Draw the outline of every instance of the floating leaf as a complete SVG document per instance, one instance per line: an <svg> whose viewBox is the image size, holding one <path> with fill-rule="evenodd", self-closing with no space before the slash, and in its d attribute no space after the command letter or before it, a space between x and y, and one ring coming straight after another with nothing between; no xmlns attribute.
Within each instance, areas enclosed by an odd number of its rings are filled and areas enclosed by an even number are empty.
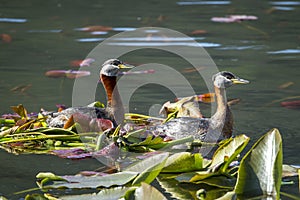
<svg viewBox="0 0 300 200"><path fill-rule="evenodd" d="M300 108L300 100L295 100L297 101L293 101L281 102L281 106L288 108Z"/></svg>
<svg viewBox="0 0 300 200"><path fill-rule="evenodd" d="M221 172L225 173L228 167L232 161L236 159L239 154L245 147L248 143L250 139L250 138L245 135L239 135L234 138L231 138L224 142L216 151L213 156L211 166L210 164L210 169L214 169L213 170L218 167L224 163L224 165L220 168Z"/></svg>
<svg viewBox="0 0 300 200"><path fill-rule="evenodd" d="M181 99L174 103L170 103L170 101L166 102L162 107L160 111L160 114L164 114L168 117L167 119L171 118L170 117L170 115L174 115L174 117L186 117L201 118L203 117L201 113L200 112L196 96L189 96L191 97L187 97L181 98Z"/></svg>
<svg viewBox="0 0 300 200"><path fill-rule="evenodd" d="M290 81L285 83L284 83L277 87L280 89L285 89L289 87L295 83Z"/></svg>
<svg viewBox="0 0 300 200"><path fill-rule="evenodd" d="M298 167L299 168L289 165L285 165L284 163L282 170L282 177L287 177L296 176L298 175L298 171L300 168Z"/></svg>
<svg viewBox="0 0 300 200"><path fill-rule="evenodd" d="M86 76L89 76L90 75L90 71L83 71L67 70L50 70L45 73L46 76L55 78L62 77L66 77L71 79L78 78Z"/></svg>
<svg viewBox="0 0 300 200"><path fill-rule="evenodd" d="M0 34L0 38L1 38L3 43L10 43L12 41L12 37L8 34Z"/></svg>
<svg viewBox="0 0 300 200"><path fill-rule="evenodd" d="M200 35L205 34L208 32L205 30L198 29L200 30L195 30L190 33L192 35Z"/></svg>
<svg viewBox="0 0 300 200"><path fill-rule="evenodd" d="M158 154L145 159L141 161L136 164L125 169L124 171L135 172L140 173L137 178L136 177L132 185L138 185L142 182L148 183L150 184L157 176L160 173L164 166L168 157L169 153L165 152L164 153Z"/></svg>
<svg viewBox="0 0 300 200"><path fill-rule="evenodd" d="M193 154L188 152L180 152L182 153L177 153L173 155L168 158L164 167L162 171L163 172L171 173L186 172L203 169L202 163L203 159L200 153Z"/></svg>
<svg viewBox="0 0 300 200"><path fill-rule="evenodd" d="M88 177L79 175L71 176L58 176L61 178L66 181L58 181L54 180L53 183L46 186L42 185L43 187L41 188L74 188L72 189L79 188L89 188L106 187L110 187L114 185L119 186L125 185L127 183L132 180L136 177L138 173L134 172L124 171L125 172L114 173L116 174L111 174L103 176L92 176ZM52 180L51 177L50 180Z"/></svg>
<svg viewBox="0 0 300 200"><path fill-rule="evenodd" d="M11 106L11 109L18 114L21 118L28 119L27 112L27 111L22 104L17 105L19 106Z"/></svg>
<svg viewBox="0 0 300 200"><path fill-rule="evenodd" d="M89 32L100 31L108 31L112 30L112 27L107 26L95 25L93 26L89 26L81 28L77 28L74 30L81 31Z"/></svg>
<svg viewBox="0 0 300 200"><path fill-rule="evenodd" d="M178 187L180 183L177 180L173 179L166 179L160 176L157 179L162 188L166 191L166 192L171 194L173 198L183 200L189 200L194 199L193 196L190 191L184 189L180 187Z"/></svg>
<svg viewBox="0 0 300 200"><path fill-rule="evenodd" d="M229 189L233 189L235 185L236 181L237 180L233 178L229 178L225 176L211 176L208 178L204 179L200 181L195 182L193 183L200 184L206 184L215 187Z"/></svg>
<svg viewBox="0 0 300 200"><path fill-rule="evenodd" d="M60 197L60 199L65 200L104 200L117 200L124 196L127 191L131 189L132 188L120 187L116 187L114 188L106 189L102 189L99 193L95 194L95 193L90 194L74 195L64 196Z"/></svg>
<svg viewBox="0 0 300 200"><path fill-rule="evenodd" d="M73 60L70 62L70 66L73 67L86 67L90 66L94 61L95 63L95 59L91 58L87 58L83 60Z"/></svg>
<svg viewBox="0 0 300 200"><path fill-rule="evenodd" d="M231 191L229 192L228 192L224 195L222 197L215 199L218 200L236 200L237 198L237 196L235 192Z"/></svg>
<svg viewBox="0 0 300 200"><path fill-rule="evenodd" d="M141 185L140 187L136 189L135 194L135 200L167 200L167 198L154 187L146 183L141 183Z"/></svg>
<svg viewBox="0 0 300 200"><path fill-rule="evenodd" d="M242 195L246 197L250 197L264 195L272 197L279 199L280 189L281 184L282 164L282 141L280 133L277 129L272 129L258 140L254 145L248 152L241 161L240 166L238 172L238 178L236 186L235 191L238 195Z"/></svg>

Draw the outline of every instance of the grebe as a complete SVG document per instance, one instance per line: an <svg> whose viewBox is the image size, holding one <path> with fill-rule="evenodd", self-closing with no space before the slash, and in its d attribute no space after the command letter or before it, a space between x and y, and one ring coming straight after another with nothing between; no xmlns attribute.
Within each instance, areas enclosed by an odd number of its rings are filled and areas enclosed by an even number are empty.
<svg viewBox="0 0 300 200"><path fill-rule="evenodd" d="M210 118L197 118L185 117L177 118L173 119L162 125L157 126L152 128L153 134L164 134L169 137L177 139L193 135L195 139L198 139L202 141L218 141L232 136L233 122L232 114L227 104L226 89L234 84L246 84L250 82L240 78L236 76L230 72L224 71L216 74L212 77L212 79L214 86L217 108L215 114Z"/></svg>
<svg viewBox="0 0 300 200"><path fill-rule="evenodd" d="M106 92L107 102L107 108L87 107L89 106L81 107L74 107L68 108L60 112L52 113L52 117L49 117L47 121L50 128L51 127L64 127L65 123L72 117L76 116L77 119L74 119L74 121L81 120L85 122L91 119L95 118L99 118L108 119L112 121L114 125L122 122L124 117L124 110L120 95L116 86L117 82L117 76L119 75L120 69L128 68L132 68L133 66L125 64L121 61L117 59L109 59L103 63L102 68L100 72L100 79L103 85Z"/></svg>

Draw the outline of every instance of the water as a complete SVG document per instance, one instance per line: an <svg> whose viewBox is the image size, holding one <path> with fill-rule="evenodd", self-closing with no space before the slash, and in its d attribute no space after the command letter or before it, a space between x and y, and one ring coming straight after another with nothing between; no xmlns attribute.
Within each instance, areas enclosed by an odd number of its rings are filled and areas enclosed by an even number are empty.
<svg viewBox="0 0 300 200"><path fill-rule="evenodd" d="M1 0L0 5L0 34L8 34L13 38L10 43L0 42L0 113L10 112L10 106L22 103L28 110L33 112L43 108L54 111L56 104L72 105L72 91L74 80L70 79L54 79L44 76L45 71L57 69L73 69L69 63L73 60L83 59L101 40L125 30L148 26L155 26L173 29L188 34L197 29L207 30L206 34L191 37L198 37L200 43L207 44L206 49L217 65L220 70L227 70L251 81L251 85L231 87L227 92L228 98L241 98L242 102L232 107L235 118L235 134L245 133L252 138L252 143L271 128L276 127L281 131L283 139L284 163L291 164L300 164L300 158L298 154L300 142L299 121L300 110L281 107L279 102L272 103L272 101L294 96L299 96L300 56L299 38L300 30L299 11L300 7L298 1L285 2L281 1L200 1L192 3L188 1L133 1L129 3L124 1L78 1L59 0L42 2L35 0L23 1L9 0ZM75 173L81 170L94 169L99 165L94 160L76 161L63 160L52 156L38 155L25 155L15 156L0 150L1 164L0 171L0 193L5 195L28 188L35 187L35 175L40 171L52 171L60 174ZM166 89L155 85L149 85L140 88L132 97L131 106L132 111L147 114L151 105L160 104L173 98L173 94ZM182 65L182 70L190 67L186 63L178 61L168 54L150 51L132 52L122 59L133 63L161 62L176 66ZM209 21L213 17L224 17L232 14L257 16L258 20L239 23L220 23ZM113 30L104 32L99 35L93 35L87 32L78 31L78 28L93 25L112 26ZM193 84L200 84L196 88L198 93L206 92L205 87L191 71L184 74ZM294 82L290 87L281 90L277 87L287 82ZM102 91L96 96L102 101L106 101ZM130 45L139 45L140 38ZM93 38L88 41L81 41L82 38ZM116 43L129 42L125 40Z"/></svg>

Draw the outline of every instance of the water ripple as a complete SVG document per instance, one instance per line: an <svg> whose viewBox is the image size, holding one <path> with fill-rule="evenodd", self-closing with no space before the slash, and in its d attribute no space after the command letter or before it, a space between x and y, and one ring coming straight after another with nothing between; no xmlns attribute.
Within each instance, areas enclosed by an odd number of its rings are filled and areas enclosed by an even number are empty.
<svg viewBox="0 0 300 200"><path fill-rule="evenodd" d="M27 19L15 18L0 18L0 22L4 22L15 23L23 23L27 22Z"/></svg>
<svg viewBox="0 0 300 200"><path fill-rule="evenodd" d="M226 5L231 4L231 1L181 1L176 3L178 4L176 5L182 5L180 6L189 5Z"/></svg>
<svg viewBox="0 0 300 200"><path fill-rule="evenodd" d="M296 1L274 1L270 2L271 5L284 6L293 6L300 5L300 2Z"/></svg>
<svg viewBox="0 0 300 200"><path fill-rule="evenodd" d="M269 54L296 54L300 53L300 49L286 49L284 50L272 51L266 52Z"/></svg>
<svg viewBox="0 0 300 200"><path fill-rule="evenodd" d="M218 47L222 45L215 43L200 42L202 43L188 42L109 42L111 43L107 43L107 45L120 46L141 46L139 47L145 46L149 47L162 46L184 46L201 47L207 47L205 48L212 47Z"/></svg>

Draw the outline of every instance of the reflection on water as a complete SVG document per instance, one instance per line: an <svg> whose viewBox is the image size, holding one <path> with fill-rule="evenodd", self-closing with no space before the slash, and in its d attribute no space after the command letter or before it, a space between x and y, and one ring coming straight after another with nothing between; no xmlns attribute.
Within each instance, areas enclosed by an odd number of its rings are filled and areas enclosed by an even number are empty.
<svg viewBox="0 0 300 200"><path fill-rule="evenodd" d="M235 119L235 134L245 133L255 140L271 128L276 127L282 132L285 163L300 164L300 158L298 154L300 139L299 109L288 109L280 106L279 102L271 103L282 98L288 101L290 97L299 96L300 58L299 52L300 28L299 14L300 2L296 1L256 1L254 6L252 1L160 1L154 2L136 1L129 4L124 1L100 1L94 0L88 1L46 1L41 4L38 0L18 1L12 0L8 1L4 0L0 4L0 96L1 100L0 109L1 113L10 112L10 106L23 103L30 112L37 111L41 108L53 110L56 104L72 105L72 94L73 80L65 79L54 79L44 76L45 72L51 70L70 70L70 61L84 59L91 50L101 41L121 31L132 31L139 27L152 26L160 26L176 30L186 34L191 33L195 30L205 30L203 35L193 35L199 44L204 46L221 70L231 71L251 81L246 87L233 87L227 90L228 98L241 98L242 102L232 107ZM30 176L23 171L23 164L29 162L34 167L37 163L36 156L7 156L6 152L1 152L2 169L11 168L11 171L1 170L0 177L7 177L9 172L9 178L0 179L0 185L6 185L4 194L26 189L29 182L34 183L34 178L36 171L26 171ZM147 51L143 52L133 52L129 55L124 55L124 61L131 63L167 63L171 66L177 66L180 72L190 67L186 62L179 63L170 55ZM172 97L159 89L150 86L141 88L132 100L136 112L148 114L144 104L161 104ZM161 45L173 45L173 49L180 45L189 45L189 41L181 41L177 38L173 41L162 41L154 37L152 42L142 41L148 38L138 38L128 41L116 41L110 45L129 46L150 44ZM258 16L258 20L227 24L223 23L214 23L210 21L211 17L234 15L251 15ZM205 86L192 71L183 73L191 83L197 85L197 94L206 92ZM92 33L80 31L77 27L93 26L98 25L116 27L108 31ZM69 172L61 161L48 156L44 161L44 170L47 170L47 165L57 164L63 173ZM291 86L280 90L279 86L288 82L294 82ZM105 101L101 88L98 97L100 101ZM21 88L30 85L27 89L15 92L14 88ZM85 170L82 164L76 171ZM63 161L71 165L75 162ZM12 40L6 39L8 34ZM27 183L20 180L28 179ZM204 106L204 111L210 109ZM6 160L13 159L12 163ZM10 175L16 172L16 176Z"/></svg>

